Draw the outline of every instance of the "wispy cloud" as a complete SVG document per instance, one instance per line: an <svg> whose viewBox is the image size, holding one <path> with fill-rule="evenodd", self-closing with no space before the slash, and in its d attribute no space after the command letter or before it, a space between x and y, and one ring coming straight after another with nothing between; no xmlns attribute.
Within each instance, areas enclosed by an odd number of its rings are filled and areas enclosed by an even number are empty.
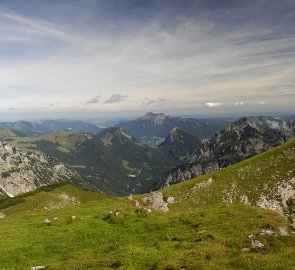
<svg viewBox="0 0 295 270"><path fill-rule="evenodd" d="M117 103L123 101L129 97L127 96L126 96L118 94L113 94L109 99L104 102L105 104L110 103Z"/></svg>
<svg viewBox="0 0 295 270"><path fill-rule="evenodd" d="M295 5L294 1L236 1L234 5L222 2L218 7L212 2L209 7L207 1L188 1L187 6L180 1L171 0L168 10L166 1L151 1L141 8L128 1L118 9L118 1L108 1L104 5L99 1L87 1L80 6L80 1L61 1L54 6L51 1L44 0L45 6L34 6L31 1L24 1L25 9L18 9L12 4L0 4L0 94L6 98L0 101L0 107L32 108L37 104L45 107L59 99L63 107L75 106L78 108L97 103L96 96L99 91L103 108L122 110L142 110L146 107L162 106L175 112L193 113L198 103L201 108L206 102L209 112L215 106L221 111L230 107L234 110L273 109L292 110L295 99L294 91L295 57L294 9ZM125 89L109 97L111 89ZM259 106L258 100L267 100L266 106ZM94 97L87 101L87 97ZM128 102L123 102L128 97Z"/></svg>
<svg viewBox="0 0 295 270"><path fill-rule="evenodd" d="M208 107L218 107L222 105L222 103L220 102L208 102L204 104Z"/></svg>
<svg viewBox="0 0 295 270"><path fill-rule="evenodd" d="M236 106L244 106L245 104L245 102L243 101L239 101L241 102L235 102L234 106L235 105Z"/></svg>
<svg viewBox="0 0 295 270"><path fill-rule="evenodd" d="M169 103L170 101L170 99L164 98L158 98L156 99L151 99L142 103L141 104L142 107L160 107L165 105Z"/></svg>
<svg viewBox="0 0 295 270"><path fill-rule="evenodd" d="M259 101L258 104L261 105L265 105L266 103L266 101Z"/></svg>
<svg viewBox="0 0 295 270"><path fill-rule="evenodd" d="M88 104L95 104L99 102L100 100L100 96L96 96L91 98L85 103Z"/></svg>

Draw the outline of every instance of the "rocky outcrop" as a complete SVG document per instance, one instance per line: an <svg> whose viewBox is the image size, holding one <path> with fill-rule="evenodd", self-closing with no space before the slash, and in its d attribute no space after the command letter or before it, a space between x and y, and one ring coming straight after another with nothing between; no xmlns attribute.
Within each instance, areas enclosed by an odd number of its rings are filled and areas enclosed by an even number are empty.
<svg viewBox="0 0 295 270"><path fill-rule="evenodd" d="M151 193L147 196L143 198L143 202L146 204L147 204L152 208L160 211L167 212L169 211L168 204L168 203L164 201L164 198L162 193L160 192L153 192L155 193Z"/></svg>
<svg viewBox="0 0 295 270"><path fill-rule="evenodd" d="M269 117L244 117L230 124L224 129L208 139L204 139L200 147L196 149L194 153L189 157L188 162L168 172L163 178L159 184L155 189L160 189L192 178L218 169L223 168L247 158L258 154L283 143L290 139L295 138L295 120L289 121L287 122Z"/></svg>
<svg viewBox="0 0 295 270"><path fill-rule="evenodd" d="M23 193L31 191L41 186L64 182L82 185L83 181L81 177L78 173L56 159L40 152L26 152L16 148L5 142L0 142L0 189L11 197Z"/></svg>

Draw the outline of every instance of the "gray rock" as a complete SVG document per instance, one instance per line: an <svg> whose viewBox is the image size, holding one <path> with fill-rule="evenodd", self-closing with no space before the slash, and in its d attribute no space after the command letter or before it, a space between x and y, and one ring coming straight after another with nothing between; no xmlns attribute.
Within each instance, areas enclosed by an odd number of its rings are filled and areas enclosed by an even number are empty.
<svg viewBox="0 0 295 270"><path fill-rule="evenodd" d="M169 211L168 204L168 203L164 201L163 194L160 192L153 192L155 193L151 193L147 196L143 198L144 203L146 203L150 205L150 207L160 211L167 212Z"/></svg>
<svg viewBox="0 0 295 270"><path fill-rule="evenodd" d="M145 210L149 215L152 211L152 210L148 208L145 208Z"/></svg>
<svg viewBox="0 0 295 270"><path fill-rule="evenodd" d="M255 235L253 234L249 234L248 237L248 239L251 239L255 237Z"/></svg>
<svg viewBox="0 0 295 270"><path fill-rule="evenodd" d="M133 196L131 195L127 197L129 201L132 201L133 200Z"/></svg>
<svg viewBox="0 0 295 270"><path fill-rule="evenodd" d="M31 270L46 270L46 266L33 266L35 267L31 267Z"/></svg>
<svg viewBox="0 0 295 270"><path fill-rule="evenodd" d="M242 247L242 252L249 252L251 250L248 248L244 247L243 249Z"/></svg>
<svg viewBox="0 0 295 270"><path fill-rule="evenodd" d="M287 227L279 227L279 234L283 236L287 236L288 235L288 231Z"/></svg>
<svg viewBox="0 0 295 270"><path fill-rule="evenodd" d="M48 219L46 219L42 222L48 225L52 224L50 223L52 222Z"/></svg>
<svg viewBox="0 0 295 270"><path fill-rule="evenodd" d="M175 202L175 198L173 197L168 197L167 202L170 204L174 204Z"/></svg>
<svg viewBox="0 0 295 270"><path fill-rule="evenodd" d="M0 212L0 219L2 219L6 217L6 214L1 212Z"/></svg>
<svg viewBox="0 0 295 270"><path fill-rule="evenodd" d="M260 235L263 235L270 236L274 235L274 232L270 230L262 230L260 233Z"/></svg>
<svg viewBox="0 0 295 270"><path fill-rule="evenodd" d="M140 207L141 205L139 201L135 200L135 207Z"/></svg>
<svg viewBox="0 0 295 270"><path fill-rule="evenodd" d="M71 217L73 221L74 220L76 219L76 216L73 216Z"/></svg>
<svg viewBox="0 0 295 270"><path fill-rule="evenodd" d="M252 249L255 249L260 248L264 246L260 241L256 240L252 240L251 243Z"/></svg>

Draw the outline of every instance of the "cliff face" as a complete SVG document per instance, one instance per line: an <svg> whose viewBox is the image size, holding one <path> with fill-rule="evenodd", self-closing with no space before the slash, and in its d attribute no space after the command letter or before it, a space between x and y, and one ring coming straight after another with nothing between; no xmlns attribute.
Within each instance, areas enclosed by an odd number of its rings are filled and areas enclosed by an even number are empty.
<svg viewBox="0 0 295 270"><path fill-rule="evenodd" d="M208 139L204 139L201 144L189 158L188 162L178 167L167 173L156 188L157 189L166 187L172 184L178 183L206 173L214 171L218 169L223 168L247 158L256 155L295 137L295 122L294 120L286 122L269 117L244 117L230 124L224 129Z"/></svg>
<svg viewBox="0 0 295 270"><path fill-rule="evenodd" d="M40 152L28 152L22 151L4 142L0 142L0 189L4 195L12 196L31 191L41 186L64 182L72 183L82 185L83 180L78 173L59 161L48 155L46 155Z"/></svg>

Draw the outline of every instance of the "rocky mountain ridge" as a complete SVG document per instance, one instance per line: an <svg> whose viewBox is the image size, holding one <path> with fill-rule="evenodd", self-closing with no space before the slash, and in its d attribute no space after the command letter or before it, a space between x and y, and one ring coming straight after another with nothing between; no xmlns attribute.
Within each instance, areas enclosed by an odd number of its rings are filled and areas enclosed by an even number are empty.
<svg viewBox="0 0 295 270"><path fill-rule="evenodd" d="M175 126L169 133L164 142L160 144L157 148L162 151L165 152L172 157L182 162L188 158L194 151L195 149L201 145L201 141L200 139L185 132L179 128Z"/></svg>
<svg viewBox="0 0 295 270"><path fill-rule="evenodd" d="M288 122L268 117L244 117L228 125L224 130L217 132L213 136L208 139L204 139L200 147L196 149L194 153L190 156L187 162L168 172L166 176L162 179L160 184L155 188L161 188L190 179L197 176L223 168L247 158L256 155L295 137L295 120L287 121Z"/></svg>
<svg viewBox="0 0 295 270"><path fill-rule="evenodd" d="M74 183L72 184L83 186L83 179L77 172L51 156L35 151L24 152L19 149L6 142L0 142L0 190L3 195L14 196L23 193L31 191L41 186L44 186L56 183Z"/></svg>

